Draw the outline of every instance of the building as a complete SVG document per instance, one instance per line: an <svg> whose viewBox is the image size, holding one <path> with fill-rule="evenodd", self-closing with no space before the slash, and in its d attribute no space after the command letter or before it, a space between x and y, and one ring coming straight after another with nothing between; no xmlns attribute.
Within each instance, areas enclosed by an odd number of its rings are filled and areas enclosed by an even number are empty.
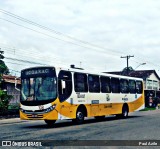
<svg viewBox="0 0 160 149"><path fill-rule="evenodd" d="M145 101L147 108L149 105L150 100L149 102L149 100L154 97L156 97L160 98L160 78L156 72L155 70L138 70L134 71L135 70L131 71L130 71L128 75L128 76L142 78L144 81L144 87L145 97ZM124 74L123 73L122 71L118 71L114 72L105 72L108 73L120 75Z"/></svg>
<svg viewBox="0 0 160 149"><path fill-rule="evenodd" d="M19 104L20 102L20 91L16 90L15 87L15 78L17 81L17 88L20 88L20 84L21 84L20 78L17 79L17 77L9 75L3 75L2 77L1 88L2 90L6 90L8 95L12 95L13 97L10 102L10 104Z"/></svg>

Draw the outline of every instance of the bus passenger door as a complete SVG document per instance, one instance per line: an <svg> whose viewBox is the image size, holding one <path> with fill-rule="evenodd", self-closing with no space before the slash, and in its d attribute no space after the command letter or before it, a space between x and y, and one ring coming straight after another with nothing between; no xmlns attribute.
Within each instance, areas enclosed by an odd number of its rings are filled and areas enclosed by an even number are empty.
<svg viewBox="0 0 160 149"><path fill-rule="evenodd" d="M70 114L71 116L70 111L70 103L67 102L67 101L70 97L72 93L72 76L71 72L67 71L61 70L58 77L58 91L60 103L60 106L59 119L68 119L71 117Z"/></svg>

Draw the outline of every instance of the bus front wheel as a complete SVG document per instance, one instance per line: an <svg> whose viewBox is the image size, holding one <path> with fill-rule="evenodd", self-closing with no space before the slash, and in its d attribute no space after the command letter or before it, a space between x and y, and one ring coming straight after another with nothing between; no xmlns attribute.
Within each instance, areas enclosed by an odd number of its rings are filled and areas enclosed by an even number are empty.
<svg viewBox="0 0 160 149"><path fill-rule="evenodd" d="M77 110L76 115L76 119L73 119L72 121L77 124L82 124L84 121L84 115L83 108L82 110L81 108Z"/></svg>
<svg viewBox="0 0 160 149"><path fill-rule="evenodd" d="M49 127L53 126L56 121L57 120L44 120L48 126L51 126Z"/></svg>

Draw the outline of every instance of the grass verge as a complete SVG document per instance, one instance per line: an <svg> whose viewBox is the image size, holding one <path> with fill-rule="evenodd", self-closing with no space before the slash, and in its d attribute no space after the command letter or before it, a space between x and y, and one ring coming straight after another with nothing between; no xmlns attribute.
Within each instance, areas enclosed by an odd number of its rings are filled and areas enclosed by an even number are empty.
<svg viewBox="0 0 160 149"><path fill-rule="evenodd" d="M141 111L145 111L156 110L156 107L146 107L145 109L139 110Z"/></svg>

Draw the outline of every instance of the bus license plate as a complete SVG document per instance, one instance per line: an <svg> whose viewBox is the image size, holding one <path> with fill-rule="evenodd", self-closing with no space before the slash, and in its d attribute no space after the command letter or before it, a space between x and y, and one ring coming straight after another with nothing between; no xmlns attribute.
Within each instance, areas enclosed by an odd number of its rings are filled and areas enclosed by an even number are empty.
<svg viewBox="0 0 160 149"><path fill-rule="evenodd" d="M38 115L36 114L32 114L33 119L34 118L38 117Z"/></svg>

